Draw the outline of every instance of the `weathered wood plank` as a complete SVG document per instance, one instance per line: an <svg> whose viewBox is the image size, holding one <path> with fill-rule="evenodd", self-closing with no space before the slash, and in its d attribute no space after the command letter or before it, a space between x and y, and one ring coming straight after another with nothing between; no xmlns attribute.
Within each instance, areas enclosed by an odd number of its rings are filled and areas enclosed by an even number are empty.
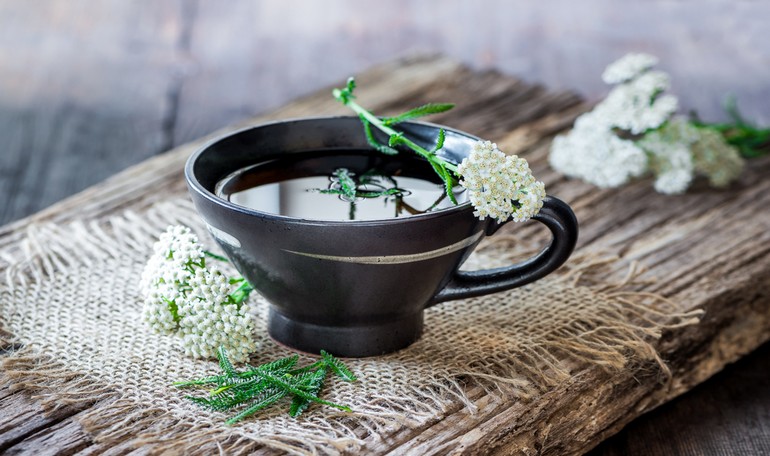
<svg viewBox="0 0 770 456"><path fill-rule="evenodd" d="M658 0L633 5L594 0L577 3L564 0L538 5L496 0L487 8L474 8L461 0L433 3L397 1L378 6L349 0L321 3L231 1L225 9L212 0L175 0L171 2L105 2L57 0L0 3L0 191L7 199L0 204L0 223L26 215L154 153L280 103L321 84L331 83L405 49L436 49L482 68L493 67L556 87L572 87L593 98L607 89L596 76L608 61L631 49L649 51L662 57L663 67L671 72L685 109L695 108L708 117L719 116L722 93L734 92L750 116L766 123L770 120L766 104L770 66L762 65L769 51L763 40L768 4L728 0L699 4ZM625 223L604 231L603 241L619 247L645 229L659 229L666 224L663 220ZM688 272L674 287L693 286ZM586 205L600 198L590 195L579 202ZM702 397L703 410L708 410L710 397ZM485 24L481 27L462 27L463 23ZM762 433L765 443L770 439L770 432ZM711 432L704 426L702 439ZM275 39L291 34L292 40ZM703 280L696 286L709 287Z"/></svg>
<svg viewBox="0 0 770 456"><path fill-rule="evenodd" d="M221 8L218 1L202 0L198 4L189 50L196 63L184 76L177 136L179 143L197 138L204 133L272 107L411 50L432 50L482 69L495 68L529 81L538 81L551 88L576 90L593 100L608 89L598 76L609 62L629 51L646 51L661 57L661 66L672 73L676 89L685 110L695 109L707 118L723 116L722 104L725 93L734 93L750 117L770 123L770 112L764 100L770 99L770 69L764 64L770 52L764 38L770 7L766 2L726 0L709 2L652 0L636 3L589 0L582 1L556 0L542 3L502 0L487 0L482 8L460 0L414 2L398 0L382 4L361 3L355 0L262 2L230 1L227 8ZM216 112L217 116L198 116L201 111Z"/></svg>
<svg viewBox="0 0 770 456"><path fill-rule="evenodd" d="M0 453L7 451L16 444L22 441L28 436L55 426L77 412L70 407L63 407L46 414L43 408L26 393L21 392L11 393L6 389L2 393L2 402L0 402L0 417L4 417L0 422Z"/></svg>
<svg viewBox="0 0 770 456"><path fill-rule="evenodd" d="M113 176L101 183L62 201L55 206L41 211L27 218L0 227L0 246L8 245L23 235L20 228L32 222L54 221L63 222L77 218L94 218L130 206L145 207L155 201L165 198L168 191L184 191L183 166L188 156L198 147L211 138L245 125L276 119L313 115L317 116L350 114L345 108L330 101L330 89L320 91L291 103L266 115L228 127L198 140L185 144L166 154L153 158ZM393 103L394 94L390 92L392 86L409 87L415 91L443 84L445 90L457 89L473 73L450 59L412 58L384 64L362 75L359 79L361 87L358 91L361 97L367 99L371 106L388 112L386 104L391 103L391 113L399 109ZM409 101L405 94L401 99L401 108ZM144 183L138 192L136 182L140 180ZM435 74L444 75L438 79Z"/></svg>
<svg viewBox="0 0 770 456"><path fill-rule="evenodd" d="M762 101L768 98L768 69L759 63L769 50L760 44L768 6L759 2L714 2L694 8L687 2L676 4L659 0L637 5L617 5L601 0L576 5L564 0L547 7L497 1L490 8L468 8L461 0L430 6L399 2L394 5L360 5L350 0L323 4L287 2L268 4L232 0L226 8L211 0L178 0L171 2L107 2L50 0L32 2L7 2L0 6L0 109L0 145L7 155L0 167L7 175L0 183L17 197L0 212L0 222L20 217L153 154L279 104L409 49L434 49L481 68L493 67L557 88L579 89L593 99L607 89L597 76L606 64L627 50L644 50L661 56L665 69L671 72L685 109L696 109L710 119L721 115L722 94L735 93L751 117L767 122L770 116ZM486 27L445 26L469 21ZM581 59L575 59L574 48L580 48ZM70 154L81 157L82 162L65 157ZM424 17L442 18L433 23ZM88 161L91 170L79 165Z"/></svg>
<svg viewBox="0 0 770 456"><path fill-rule="evenodd" d="M535 171L547 177L549 191L573 203L586 235L580 240L583 250L619 249L624 244L627 261L618 263L608 277L622 277L628 261L637 260L650 266L649 275L659 275L664 279L643 289L664 292L680 311L697 307L707 310L705 324L665 334L658 347L672 367L674 379L663 386L650 366L611 374L592 367L581 372L579 381L561 385L530 403L498 404L483 396L478 399L491 405L472 417L459 410L444 420L421 430L400 432L373 448L378 452L443 454L449 451L460 454L527 452L549 454L586 451L640 414L691 388L770 337L770 285L766 280L770 267L767 242L770 231L770 218L764 209L770 197L770 183L760 177L770 171L770 160L760 161L745 177L743 186L728 191L671 198L653 194L646 182L615 191L597 191L583 184L563 179L545 169L545 137L552 132L544 124L565 125L566 121L554 121L555 112L565 110L565 116L574 116L575 97L549 96L550 113L531 108L528 119L511 115L503 122L505 106L515 110L515 99L526 104L544 93L490 72L477 77L495 90L486 95L481 88L469 95L465 88L476 80L474 73L444 60L424 60L383 67L362 78L361 100L376 108L397 108L412 104L421 87L461 104L471 96L488 100L478 104L473 116L468 112L446 113L440 121L494 140L529 158ZM193 146L187 146L143 164L49 210L1 231L0 244L10 245L22 235L23 228L28 222L102 216L128 207L140 208L171 192L180 192L181 165ZM277 117L340 112L324 91L273 113ZM392 86L411 87L400 99L392 93ZM502 134L517 127L509 136ZM522 234L534 229L523 227ZM473 427L469 433L459 431Z"/></svg>
<svg viewBox="0 0 770 456"><path fill-rule="evenodd" d="M174 95L178 84L177 72L180 65L179 37L184 31L183 2L97 2L79 0L68 2L26 3L26 9L14 2L3 2L0 6L0 150L0 191L7 200L0 207L0 223L18 219L98 182L130 165L170 148L172 141L169 121L176 116Z"/></svg>
<svg viewBox="0 0 770 456"><path fill-rule="evenodd" d="M693 392L675 400L665 406L665 412L656 410L630 424L626 430L598 447L590 456L638 456L656 454L770 454L770 442L763 437L770 432L770 410L767 406L770 396L770 378L762 373L770 371L770 343L765 345L738 363L697 388ZM701 431L704 427L713 430L707 434ZM700 400L701 397L709 397L709 401Z"/></svg>
<svg viewBox="0 0 770 456"><path fill-rule="evenodd" d="M5 449L5 454L32 454L49 456L53 456L69 454L75 454L94 446L92 441L74 419L66 419L59 422L40 429L23 440L12 446Z"/></svg>

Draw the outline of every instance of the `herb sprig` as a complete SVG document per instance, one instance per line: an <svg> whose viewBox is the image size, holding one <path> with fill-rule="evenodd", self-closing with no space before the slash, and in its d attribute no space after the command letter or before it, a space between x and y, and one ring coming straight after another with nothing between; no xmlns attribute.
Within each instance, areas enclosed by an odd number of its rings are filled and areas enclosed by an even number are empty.
<svg viewBox="0 0 770 456"><path fill-rule="evenodd" d="M352 173L346 168L338 168L333 172L329 188L323 189L308 189L311 191L323 194L338 195L340 199L349 203L349 220L355 220L358 199L370 199L383 198L386 203L392 199L395 203L395 217L399 216L404 209L413 214L422 212L415 209L403 202L404 197L412 193L408 190L400 187L394 177L373 169L359 175ZM446 196L442 193L441 198L434 205Z"/></svg>
<svg viewBox="0 0 770 456"><path fill-rule="evenodd" d="M232 425L276 403L286 397L291 397L289 413L292 417L297 417L314 402L349 412L349 407L324 400L318 397L329 372L348 382L353 382L358 379L343 362L323 350L321 359L305 367L297 367L298 354L254 367L250 366L244 371L237 371L230 361L224 348L220 347L218 353L219 364L223 374L191 380L176 382L172 385L180 388L193 387L211 387L208 397L184 396L189 400L205 408L216 411L229 411L240 409L235 415L225 421L226 425Z"/></svg>
<svg viewBox="0 0 770 456"><path fill-rule="evenodd" d="M737 148L743 157L748 159L757 158L770 153L770 128L761 128L746 120L737 107L737 103L735 97L729 97L725 104L725 110L731 121L723 123L708 123L701 120L694 111L691 114L691 118L694 125L705 128L709 128L717 131L723 136L727 143Z"/></svg>
<svg viewBox="0 0 770 456"><path fill-rule="evenodd" d="M332 93L336 99L354 111L360 118L363 124L367 142L376 150L384 154L393 155L397 154L396 145L404 145L428 161L436 173L445 185L446 195L454 204L458 204L452 188L459 183L459 177L457 165L441 158L436 153L444 147L445 133L443 128L439 130L437 143L430 151L404 136L403 132L396 131L391 127L402 122L419 118L425 116L445 112L453 108L455 104L445 103L429 103L392 117L379 118L354 101L355 97L353 93L356 87L355 81L353 77L349 78L345 87L341 89L335 88ZM374 136L371 129L372 125L389 136L387 145L380 143Z"/></svg>
<svg viewBox="0 0 770 456"><path fill-rule="evenodd" d="M393 117L378 117L357 103L353 94L356 87L355 79L349 78L345 87L333 89L332 96L357 114L363 124L365 136L371 147L382 153L390 155L398 154L397 146L411 150L428 162L444 184L445 195L454 205L458 204L454 191L456 185L464 187L469 201L474 209L473 215L482 220L489 216L501 223L511 220L518 222L528 220L539 212L546 196L544 184L534 178L526 160L515 155L506 155L491 141L478 140L472 146L470 152L459 164L448 161L439 154L445 145L446 131L439 127L435 145L429 149L411 140L402 132L395 130L393 126L405 121L431 114L444 112L452 108L453 104L426 104ZM389 137L387 145L379 142L372 132L373 126Z"/></svg>

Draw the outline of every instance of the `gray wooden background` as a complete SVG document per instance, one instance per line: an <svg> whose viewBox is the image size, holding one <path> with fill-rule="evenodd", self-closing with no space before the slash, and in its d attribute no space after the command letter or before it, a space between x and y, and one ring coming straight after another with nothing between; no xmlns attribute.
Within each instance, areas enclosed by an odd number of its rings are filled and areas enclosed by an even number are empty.
<svg viewBox="0 0 770 456"><path fill-rule="evenodd" d="M695 109L706 119L723 119L721 106L727 93L735 95L748 118L770 125L770 1L705 0L670 1L554 0L414 0L363 1L359 0L135 0L1 0L0 5L0 195L0 224L18 219L97 182L134 163L233 122L275 107L293 98L331 84L335 84L373 64L407 54L440 52L479 68L500 71L556 89L570 89L595 100L608 90L598 77L607 64L629 51L644 51L659 55L685 110ZM597 451L602 454L770 452L770 379L768 375L768 346L689 395L641 420Z"/></svg>
<svg viewBox="0 0 770 456"><path fill-rule="evenodd" d="M213 0L2 0L0 10L0 193L15 196L0 207L0 223L16 219L104 178L122 168L229 123L279 105L297 96L339 81L375 63L413 52L441 52L479 68L492 68L557 89L570 88L594 100L607 90L599 76L606 64L630 51L646 51L661 57L661 68L670 71L684 109L697 109L705 118L720 119L722 99L730 92L736 96L749 117L770 124L770 2L726 0L661 1L563 0L443 0L406 1L314 0L217 1Z"/></svg>

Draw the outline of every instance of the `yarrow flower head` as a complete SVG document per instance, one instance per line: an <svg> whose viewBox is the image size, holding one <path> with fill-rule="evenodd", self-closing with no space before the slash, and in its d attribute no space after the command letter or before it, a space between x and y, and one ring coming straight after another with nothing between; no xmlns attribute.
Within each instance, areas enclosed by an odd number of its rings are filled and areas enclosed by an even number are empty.
<svg viewBox="0 0 770 456"><path fill-rule="evenodd" d="M698 138L698 130L681 119L675 118L665 126L649 133L638 141L638 145L646 151L648 155L650 169L655 176L654 188L660 193L669 194L680 194L687 190L694 176L694 168L693 157L690 151L690 147Z"/></svg>
<svg viewBox="0 0 770 456"><path fill-rule="evenodd" d="M204 255L197 238L187 227L179 226L170 226L160 237L153 247L154 253L149 260L143 271L140 283L140 289L145 299L143 310L143 316L153 329L163 333L172 333L178 328L178 309L185 297L186 283L195 267L203 265Z"/></svg>
<svg viewBox="0 0 770 456"><path fill-rule="evenodd" d="M143 272L140 284L140 288L143 293L147 293L151 287L161 282L173 284L177 282L183 282L189 273L190 268L201 263L205 256L196 236L185 226L170 226L165 232L160 235L159 239L153 246L154 253Z"/></svg>
<svg viewBox="0 0 770 456"><path fill-rule="evenodd" d="M722 135L717 131L707 128L699 128L699 137L691 146L695 170L708 178L711 185L717 188L723 188L739 177L745 166L745 161L736 148L727 143Z"/></svg>
<svg viewBox="0 0 770 456"><path fill-rule="evenodd" d="M180 308L180 334L183 339L183 347L187 355L196 358L215 358L220 346L225 347L231 355L232 359L243 363L256 348L252 335L253 328L249 305L245 303L235 303L230 294L232 290L228 280L222 272L215 268L207 269L201 268L196 270L189 283L191 287L185 305Z"/></svg>
<svg viewBox="0 0 770 456"><path fill-rule="evenodd" d="M650 172L655 178L654 187L659 193L676 194L685 192L697 174L704 174L714 186L724 186L739 175L743 162L735 148L729 145L719 133L674 116L678 103L676 97L662 93L670 87L668 74L651 69L657 62L656 57L645 54L629 54L607 67L602 76L605 82L618 85L591 111L577 118L572 131L565 135L559 135L553 141L549 161L554 169L568 176L580 178L600 187L617 187Z"/></svg>
<svg viewBox="0 0 770 456"><path fill-rule="evenodd" d="M140 290L144 299L143 318L155 330L162 333L180 335L182 347L187 355L197 358L216 358L218 346L222 346L232 353L235 361L245 361L255 348L252 337L253 325L249 306L243 301L252 289L243 279L228 280L220 270L207 267L205 253L197 238L188 227L181 226L171 226L162 234L153 248L154 252L144 269L140 283ZM237 289L233 282L241 284Z"/></svg>
<svg viewBox="0 0 770 456"><path fill-rule="evenodd" d="M707 177L711 185L719 188L724 187L739 176L744 166L744 161L736 149L728 144L718 132L708 128L698 127L680 117L675 117L661 128L649 133L639 140L638 144L649 154L650 168L656 178L654 186L659 193L672 194L684 193L697 173Z"/></svg>
<svg viewBox="0 0 770 456"><path fill-rule="evenodd" d="M603 81L609 84L615 84L625 82L636 77L640 74L656 65L658 61L657 57L648 54L640 53L630 53L606 67L602 75Z"/></svg>
<svg viewBox="0 0 770 456"><path fill-rule="evenodd" d="M654 71L649 71L629 81L616 86L605 99L596 106L594 112L605 121L608 127L628 131L633 134L640 134L650 129L659 127L676 111L678 103L676 97L669 95L657 95L669 88L669 78L665 73Z"/></svg>
<svg viewBox="0 0 770 456"><path fill-rule="evenodd" d="M642 175L647 169L647 158L644 151L632 141L619 138L610 130L597 125L593 115L587 115L577 121L575 128L571 134L557 136L554 140L549 158L551 166L562 173L588 181L601 188L608 188L617 187L626 183L635 177Z"/></svg>
<svg viewBox="0 0 770 456"><path fill-rule="evenodd" d="M501 223L511 218L515 221L524 221L537 214L542 207L545 196L544 184L535 180L528 165L527 161L514 155L506 155L498 149L496 144L486 141L479 141L474 145L470 154L456 169L461 177L460 183L468 192L469 200L475 209L474 214L481 219L491 217Z"/></svg>

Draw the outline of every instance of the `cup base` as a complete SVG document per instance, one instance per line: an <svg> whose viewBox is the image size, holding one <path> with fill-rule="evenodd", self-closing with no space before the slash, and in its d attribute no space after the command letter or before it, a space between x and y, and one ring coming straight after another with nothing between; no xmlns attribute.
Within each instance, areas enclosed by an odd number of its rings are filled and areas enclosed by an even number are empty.
<svg viewBox="0 0 770 456"><path fill-rule="evenodd" d="M417 340L422 333L423 319L422 312L382 323L348 327L325 326L293 320L270 308L268 318L268 334L278 342L304 352L316 354L323 350L335 356L356 358L382 355L394 352L408 346Z"/></svg>

